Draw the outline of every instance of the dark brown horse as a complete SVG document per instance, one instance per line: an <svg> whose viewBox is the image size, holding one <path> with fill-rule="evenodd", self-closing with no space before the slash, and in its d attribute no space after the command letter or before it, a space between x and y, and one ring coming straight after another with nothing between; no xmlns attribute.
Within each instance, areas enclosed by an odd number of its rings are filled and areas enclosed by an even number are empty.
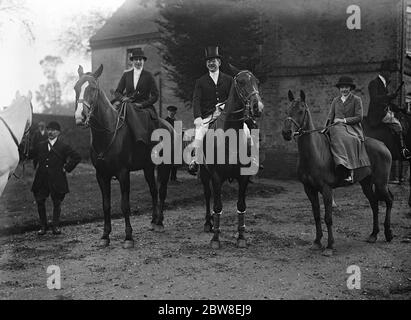
<svg viewBox="0 0 411 320"><path fill-rule="evenodd" d="M299 154L298 171L299 180L303 183L305 191L311 203L316 226L316 236L312 248L318 250L322 249L321 239L323 235L321 226L320 207L318 193L322 193L325 209L325 221L328 232L328 244L323 255L332 256L334 241L332 226L332 189L345 185L342 178L336 175L334 162L327 135L322 133L314 127L309 109L305 101L305 95L303 91L300 92L300 99L296 100L290 90L288 96L291 103L287 111L287 118L284 122L282 133L285 140L289 141L294 136L298 136L297 141ZM390 152L382 142L372 138L366 138L365 143L371 166L354 170L354 180L360 182L362 189L370 204L373 212L373 230L367 241L372 243L376 242L379 230L378 215L378 200L385 201L386 205L386 213L384 226L386 241L391 241L393 237L390 227L390 220L393 198L388 188L388 183L392 160Z"/></svg>
<svg viewBox="0 0 411 320"><path fill-rule="evenodd" d="M231 66L234 77L234 84L231 89L224 110L218 119L214 123L210 125L209 131L204 140L203 148L205 156L205 164L200 165L200 177L203 184L206 203L206 221L204 227L205 232L213 230L214 234L211 243L212 248L216 249L220 248L220 242L219 238L220 230L220 217L223 209L221 197L221 191L224 181L236 179L239 186L237 207L238 219L238 231L239 233L237 243L238 247L246 247L245 228L245 218L246 208L245 197L250 175L242 170L251 165L249 164L243 164L239 156L241 145L247 150L247 142L244 138L242 129L245 121L254 117L260 116L264 108L258 89L258 82L254 75L249 71L245 70L241 71ZM231 145L236 147L237 152L230 152L230 143L227 143L229 139L225 139L224 143L218 144L216 136L210 135L211 130L224 134L231 132ZM211 194L210 181L213 188L213 216L211 216L210 207L210 200ZM208 151L207 146L209 143L214 146L214 158ZM217 160L219 155L224 154L224 161ZM258 165L255 169L258 171Z"/></svg>
<svg viewBox="0 0 411 320"><path fill-rule="evenodd" d="M374 138L379 140L383 142L387 146L391 153L393 160L399 160L402 166L403 159L400 153L400 145L398 137L396 136L388 126L382 123L375 127L371 127L368 123L366 117L362 122L364 128L364 132L366 136ZM405 134L404 141L407 148L411 151L411 130L409 130L411 123L411 115L405 112L397 114L402 125L404 134ZM408 203L411 207L411 169L410 172L410 191ZM411 168L411 159L409 162ZM402 169L401 172L402 175Z"/></svg>
<svg viewBox="0 0 411 320"><path fill-rule="evenodd" d="M125 104L118 110L114 108L105 94L99 87L98 79L103 70L102 64L95 73L84 73L81 65L78 71L79 79L75 85L76 99L76 108L75 117L77 125L91 128L92 139L90 149L92 163L96 170L96 176L102 194L104 217L104 229L102 238L99 246L108 246L110 241L109 236L111 232L111 183L112 177L116 177L120 184L121 194L121 207L125 220L125 236L124 248L130 248L134 246L130 221L130 205L129 201L130 185L130 171L143 170L145 178L149 186L152 199L152 229L160 232L164 230L163 221L163 213L164 203L167 193L167 186L170 169L170 165L158 165L158 179L160 187L158 192L155 176L155 166L151 159L152 146L134 142L130 131L125 121ZM173 129L163 120L161 126L169 131L173 137ZM158 193L160 198L160 202L158 206Z"/></svg>

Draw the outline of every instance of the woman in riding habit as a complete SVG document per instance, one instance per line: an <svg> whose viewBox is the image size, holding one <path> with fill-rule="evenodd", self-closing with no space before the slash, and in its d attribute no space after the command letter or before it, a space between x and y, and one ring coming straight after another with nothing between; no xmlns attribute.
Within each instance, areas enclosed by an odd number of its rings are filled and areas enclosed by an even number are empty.
<svg viewBox="0 0 411 320"><path fill-rule="evenodd" d="M331 140L331 149L333 156L337 173L341 177L346 181L352 183L354 182L353 170L361 167L370 166L370 162L365 147L363 130L361 124L363 117L363 107L361 98L353 94L352 91L356 87L352 78L344 76L340 78L336 86L340 92L340 96L336 97L332 102L327 121L327 124L336 124L329 129Z"/></svg>

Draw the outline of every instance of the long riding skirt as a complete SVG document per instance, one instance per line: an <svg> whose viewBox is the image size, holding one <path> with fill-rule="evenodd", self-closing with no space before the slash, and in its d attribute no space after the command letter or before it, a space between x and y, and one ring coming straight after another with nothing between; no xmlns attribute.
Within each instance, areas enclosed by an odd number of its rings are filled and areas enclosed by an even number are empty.
<svg viewBox="0 0 411 320"><path fill-rule="evenodd" d="M354 169L367 166L370 166L370 161L367 153L365 147L364 139L349 125L340 124L330 128L331 146L331 150L333 155L334 161L336 166L341 165L349 169Z"/></svg>

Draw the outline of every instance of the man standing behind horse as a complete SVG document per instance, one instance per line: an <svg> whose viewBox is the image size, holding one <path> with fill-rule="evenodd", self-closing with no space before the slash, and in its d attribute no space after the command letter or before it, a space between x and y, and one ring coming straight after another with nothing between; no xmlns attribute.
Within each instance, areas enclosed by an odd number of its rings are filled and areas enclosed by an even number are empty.
<svg viewBox="0 0 411 320"><path fill-rule="evenodd" d="M209 72L199 78L196 82L194 91L192 104L194 117L195 133L195 139L193 143L194 151L195 153L193 159L189 165L188 172L193 175L196 175L198 168L198 163L201 162L200 158L202 155L200 151L203 139L208 129L209 124L213 118L217 116L218 112L217 108L224 109L224 104L228 97L233 81L232 77L220 71L221 59L217 46L210 46L205 49L205 58L206 66Z"/></svg>
<svg viewBox="0 0 411 320"><path fill-rule="evenodd" d="M45 235L47 228L47 221L45 201L50 195L53 203L53 210L52 231L54 235L62 234L59 227L61 208L61 204L69 190L66 172L71 172L81 160L81 156L68 145L61 141L59 137L61 132L61 128L58 122L52 121L47 126L48 140L40 143L30 152L31 157L38 159L38 166L32 186L32 190L38 207L38 211L40 220L41 228L38 232L38 235Z"/></svg>
<svg viewBox="0 0 411 320"><path fill-rule="evenodd" d="M155 80L152 74L144 69L144 64L147 59L141 47L132 50L130 58L133 64L133 69L124 72L114 93L115 97L113 104L124 103L128 103L126 119L127 125L131 129L135 141L141 141L148 145L151 145L151 132L159 126L157 113L153 105L158 99L159 95Z"/></svg>
<svg viewBox="0 0 411 320"><path fill-rule="evenodd" d="M401 110L391 102L397 96L398 92L389 94L387 87L390 81L391 74L396 71L396 64L391 61L384 61L381 65L378 77L374 79L370 82L368 87L370 99L368 114L368 119L370 127L375 127L383 123L392 129L393 133L397 135L399 139L401 150L401 154L404 159L411 159L411 152L405 147L401 123L394 115L393 111L399 112Z"/></svg>
<svg viewBox="0 0 411 320"><path fill-rule="evenodd" d="M32 140L31 149L35 149L39 143L44 142L42 141L47 141L48 137L46 129L46 125L44 121L40 121L38 124L38 129L33 135ZM36 169L37 167L38 162L37 159L33 159L33 168Z"/></svg>

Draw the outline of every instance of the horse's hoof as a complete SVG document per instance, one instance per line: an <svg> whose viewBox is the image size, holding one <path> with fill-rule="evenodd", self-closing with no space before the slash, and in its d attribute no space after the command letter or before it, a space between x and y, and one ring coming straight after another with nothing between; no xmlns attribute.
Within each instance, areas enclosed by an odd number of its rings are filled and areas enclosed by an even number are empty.
<svg viewBox="0 0 411 320"><path fill-rule="evenodd" d="M125 240L123 244L123 248L126 249L134 248L134 240Z"/></svg>
<svg viewBox="0 0 411 320"><path fill-rule="evenodd" d="M369 243L376 243L377 239L377 236L373 235L370 235L366 241Z"/></svg>
<svg viewBox="0 0 411 320"><path fill-rule="evenodd" d="M209 233L213 231L213 229L211 225L209 224L205 224L204 227L204 232Z"/></svg>
<svg viewBox="0 0 411 320"><path fill-rule="evenodd" d="M100 239L99 244L98 242L98 247L108 247L110 243L110 240L108 239Z"/></svg>
<svg viewBox="0 0 411 320"><path fill-rule="evenodd" d="M240 248L246 248L247 246L247 244L246 239L237 239L237 247Z"/></svg>
<svg viewBox="0 0 411 320"><path fill-rule="evenodd" d="M211 243L211 248L216 250L221 248L221 246L220 241L218 241L212 240Z"/></svg>
<svg viewBox="0 0 411 320"><path fill-rule="evenodd" d="M315 242L311 245L310 250L314 251L318 251L323 250L323 247L321 243L315 243Z"/></svg>
<svg viewBox="0 0 411 320"><path fill-rule="evenodd" d="M393 238L393 235L391 230L389 230L384 233L385 234L385 238L387 242L391 242Z"/></svg>
<svg viewBox="0 0 411 320"><path fill-rule="evenodd" d="M332 257L333 255L333 249L326 248L322 253L322 255L328 257Z"/></svg>
<svg viewBox="0 0 411 320"><path fill-rule="evenodd" d="M164 226L160 225L154 225L154 231L159 233L163 233L165 230L164 231Z"/></svg>

